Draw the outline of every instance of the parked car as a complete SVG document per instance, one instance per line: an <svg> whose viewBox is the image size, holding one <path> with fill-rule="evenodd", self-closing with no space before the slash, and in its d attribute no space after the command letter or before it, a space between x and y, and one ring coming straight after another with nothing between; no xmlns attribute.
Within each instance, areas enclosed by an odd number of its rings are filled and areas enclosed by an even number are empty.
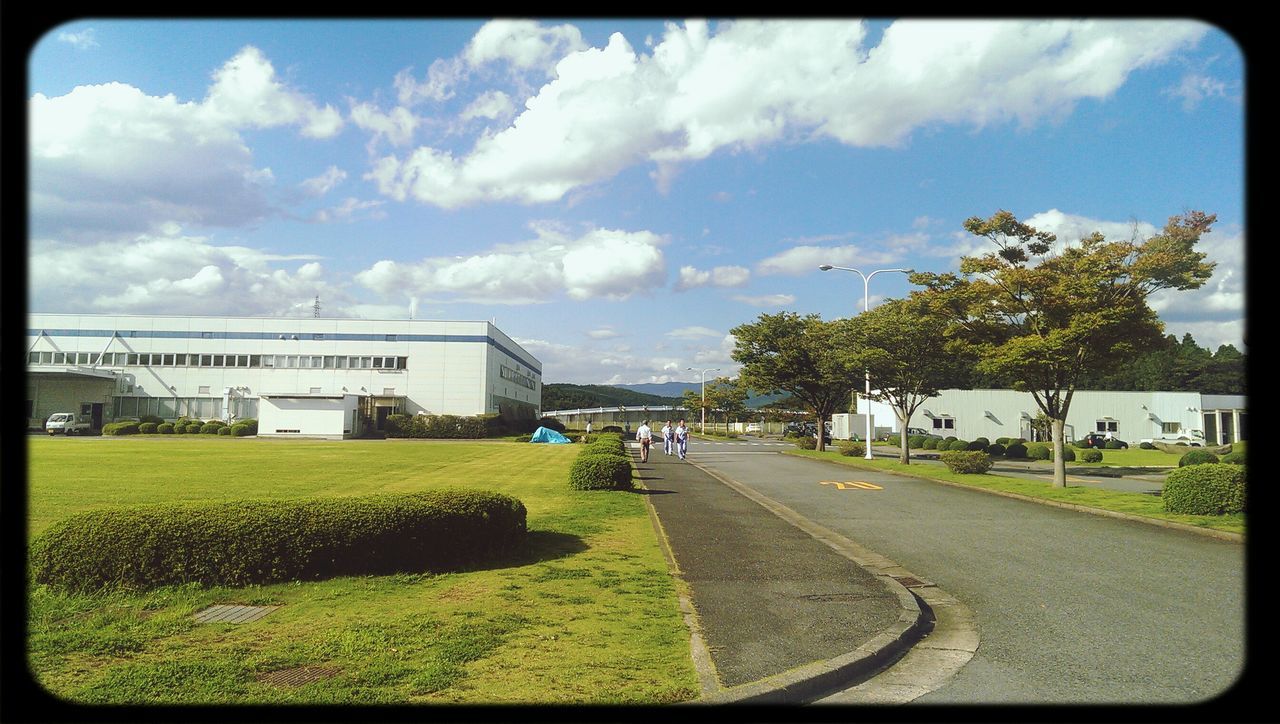
<svg viewBox="0 0 1280 724"><path fill-rule="evenodd" d="M45 431L51 436L60 433L65 435L86 434L92 431L92 422L88 416L84 416L73 413L55 413L46 420Z"/></svg>
<svg viewBox="0 0 1280 724"><path fill-rule="evenodd" d="M762 432L762 427L761 423L747 423L745 427L745 433L758 433Z"/></svg>
<svg viewBox="0 0 1280 724"><path fill-rule="evenodd" d="M1129 447L1128 443L1117 438L1107 438L1106 433L1097 432L1093 432L1085 435L1082 439L1085 447L1092 448L1105 449L1111 443L1118 443L1123 450Z"/></svg>

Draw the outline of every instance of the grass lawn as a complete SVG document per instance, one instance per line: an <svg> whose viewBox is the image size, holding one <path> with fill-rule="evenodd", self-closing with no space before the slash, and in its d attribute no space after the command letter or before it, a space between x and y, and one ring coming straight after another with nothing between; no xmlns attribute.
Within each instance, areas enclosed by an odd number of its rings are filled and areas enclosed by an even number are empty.
<svg viewBox="0 0 1280 724"><path fill-rule="evenodd" d="M950 472L945 466L918 461L903 466L895 459L878 458L868 461L863 458L841 456L837 450L820 452L796 449L785 453L826 460L854 467L866 468L1021 495L1179 523L1216 530L1244 534L1246 517L1242 514L1218 516L1206 516L1175 514L1164 511L1161 498L1157 496L1074 486L1055 488L1048 482L990 474L959 474ZM1104 462L1108 453L1123 453L1132 451L1104 451ZM1146 463L1120 463L1112 463L1141 466ZM1167 455L1173 462L1176 468L1176 456ZM1050 469L1051 463L1042 462L1046 469ZM1136 450L1140 453L1148 453L1157 451ZM1073 468L1080 463L1069 463Z"/></svg>
<svg viewBox="0 0 1280 724"><path fill-rule="evenodd" d="M528 511L529 550L504 567L455 573L357 577L241 588L168 587L145 593L65 595L42 586L30 590L28 657L37 680L53 694L70 701L97 704L235 704L414 703L485 704L664 703L696 699L699 689L676 591L640 493L570 490L566 476L579 447L471 441L281 441L203 435L65 439L29 438L29 535L74 512L112 505L169 501L354 495L452 486L499 491L522 499ZM248 624L195 624L191 615L212 604L280 605L268 616ZM337 675L297 687L258 680L273 671L320 666Z"/></svg>

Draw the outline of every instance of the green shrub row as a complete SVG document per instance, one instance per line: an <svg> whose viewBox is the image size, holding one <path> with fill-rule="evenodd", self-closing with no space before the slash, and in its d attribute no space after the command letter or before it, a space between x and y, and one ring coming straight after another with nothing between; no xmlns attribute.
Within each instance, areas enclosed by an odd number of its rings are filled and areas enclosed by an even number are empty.
<svg viewBox="0 0 1280 724"><path fill-rule="evenodd" d="M632 490L632 467L629 455L619 453L584 450L575 460L570 470L569 479L570 487L577 490Z"/></svg>
<svg viewBox="0 0 1280 724"><path fill-rule="evenodd" d="M398 414L388 416L383 429L387 438L448 439L478 439L532 433L539 427L546 427L563 434L566 428L558 419L546 417L537 420L527 419L507 422L500 415L490 414L471 416L443 415L413 415Z"/></svg>
<svg viewBox="0 0 1280 724"><path fill-rule="evenodd" d="M1242 466L1205 463L1184 466L1170 472L1166 478L1161 495L1164 508L1168 512L1195 515L1219 515L1245 512L1246 467Z"/></svg>
<svg viewBox="0 0 1280 724"><path fill-rule="evenodd" d="M231 586L343 576L451 570L492 560L519 548L526 535L526 508L519 499L496 493L460 490L441 490L407 494L384 494L358 497L180 503L109 508L80 513L53 524L34 540L30 549L34 581L67 590L86 591L107 588L145 589L188 582Z"/></svg>
<svg viewBox="0 0 1280 724"><path fill-rule="evenodd" d="M990 456L986 452L973 450L974 451L949 450L940 453L939 458L948 468L952 473L983 474L990 470L992 464Z"/></svg>
<svg viewBox="0 0 1280 724"><path fill-rule="evenodd" d="M221 420L203 421L180 418L174 422L166 422L154 416L148 416L144 419L136 421L127 420L104 424L103 435L166 434L188 434L233 435L239 436L256 435L258 423L256 419L247 419L241 420L230 426ZM237 434L236 428L241 428Z"/></svg>

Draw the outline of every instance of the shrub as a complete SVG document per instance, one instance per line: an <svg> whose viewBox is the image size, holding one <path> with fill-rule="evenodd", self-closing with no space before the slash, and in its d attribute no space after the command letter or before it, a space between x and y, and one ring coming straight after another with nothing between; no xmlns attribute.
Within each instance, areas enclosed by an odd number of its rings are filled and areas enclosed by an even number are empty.
<svg viewBox="0 0 1280 724"><path fill-rule="evenodd" d="M943 439L948 442L953 442L959 439L955 436L947 436Z"/></svg>
<svg viewBox="0 0 1280 724"><path fill-rule="evenodd" d="M256 435L258 431L258 420L255 418L243 418L245 419L236 420L234 424L244 425L250 429L250 435Z"/></svg>
<svg viewBox="0 0 1280 724"><path fill-rule="evenodd" d="M139 425L139 434L156 434L158 429L158 423L152 422L141 422Z"/></svg>
<svg viewBox="0 0 1280 724"><path fill-rule="evenodd" d="M1219 463L1219 459L1217 455L1206 450L1195 449L1184 454L1179 460L1178 467L1184 467L1194 465Z"/></svg>
<svg viewBox="0 0 1280 724"><path fill-rule="evenodd" d="M817 442L816 438L810 437L799 437L795 443L798 448L806 450L815 450L817 446Z"/></svg>
<svg viewBox="0 0 1280 724"><path fill-rule="evenodd" d="M1071 443L1071 445L1077 448L1082 449L1090 449L1088 441L1082 438Z"/></svg>
<svg viewBox="0 0 1280 724"><path fill-rule="evenodd" d="M526 537L526 508L518 499L497 493L446 489L414 493L328 498L175 503L99 509L80 513L55 523L33 541L30 554L35 582L77 591L117 587L139 589L192 582L208 585L238 586L294 580L314 580L336 576L453 570L498 558L517 549Z"/></svg>
<svg viewBox="0 0 1280 724"><path fill-rule="evenodd" d="M1053 455L1049 447L1042 443L1032 443L1025 446L1026 452L1026 457L1035 460L1050 460Z"/></svg>
<svg viewBox="0 0 1280 724"><path fill-rule="evenodd" d="M1003 457L1006 453L1006 446L1002 443L997 442L988 445L985 451L990 457Z"/></svg>
<svg viewBox="0 0 1280 724"><path fill-rule="evenodd" d="M965 445L965 450L970 451L985 451L990 444L986 438L979 438Z"/></svg>
<svg viewBox="0 0 1280 724"><path fill-rule="evenodd" d="M1240 465L1242 466L1246 464L1245 455L1245 451L1234 451L1225 455L1221 456L1220 461L1222 463Z"/></svg>
<svg viewBox="0 0 1280 724"><path fill-rule="evenodd" d="M1105 443L1105 449L1124 449L1125 447L1120 441L1114 440L1110 440Z"/></svg>
<svg viewBox="0 0 1280 724"><path fill-rule="evenodd" d="M190 422L185 426L185 430L186 434L198 434L202 430L203 424L199 422Z"/></svg>
<svg viewBox="0 0 1280 724"><path fill-rule="evenodd" d="M199 428L199 433L204 434L217 434L219 428L225 426L220 422L212 421L207 423L206 423Z"/></svg>
<svg viewBox="0 0 1280 724"><path fill-rule="evenodd" d="M248 425L237 423L228 428L230 435L240 437L253 435L254 434Z"/></svg>
<svg viewBox="0 0 1280 724"><path fill-rule="evenodd" d="M970 443L964 440L957 439L951 441L947 449L951 451L967 451Z"/></svg>
<svg viewBox="0 0 1280 724"><path fill-rule="evenodd" d="M1006 447L1010 444L1010 438L1006 437L1000 437L996 439L996 443Z"/></svg>
<svg viewBox="0 0 1280 724"><path fill-rule="evenodd" d="M231 432L230 426L222 426L217 429L217 434L220 435L230 436Z"/></svg>
<svg viewBox="0 0 1280 724"><path fill-rule="evenodd" d="M922 445L923 449L932 450L937 448L940 441L937 438L927 437L924 441Z"/></svg>
<svg viewBox="0 0 1280 724"><path fill-rule="evenodd" d="M164 419L160 417L151 415L146 415L139 417L139 423L153 423L157 425L164 422Z"/></svg>
<svg viewBox="0 0 1280 724"><path fill-rule="evenodd" d="M138 434L140 424L136 421L123 421L110 423L103 426L102 431L103 435L112 435L114 436Z"/></svg>
<svg viewBox="0 0 1280 724"><path fill-rule="evenodd" d="M612 489L628 490L632 488L631 465L629 458L621 455L583 451L574 462L571 468L569 478L570 487L579 490L589 490Z"/></svg>
<svg viewBox="0 0 1280 724"><path fill-rule="evenodd" d="M1021 442L1014 442L1005 449L1005 457L1013 459L1020 459L1027 458L1029 455L1027 446Z"/></svg>
<svg viewBox="0 0 1280 724"><path fill-rule="evenodd" d="M990 445L991 443L989 439L981 436L977 438L976 437L974 442L981 442L984 448Z"/></svg>
<svg viewBox="0 0 1280 724"><path fill-rule="evenodd" d="M861 442L842 441L838 444L839 452L842 456L857 457L864 457L866 450L865 444Z"/></svg>
<svg viewBox="0 0 1280 724"><path fill-rule="evenodd" d="M1184 466L1170 472L1163 486L1162 497L1164 508L1168 512L1196 515L1218 515L1245 512L1245 468L1241 466L1208 463Z"/></svg>
<svg viewBox="0 0 1280 724"><path fill-rule="evenodd" d="M952 473L979 474L986 473L991 467L990 457L987 453L979 451L962 451L950 450L940 454L940 459Z"/></svg>
<svg viewBox="0 0 1280 724"><path fill-rule="evenodd" d="M1156 449L1155 445L1149 442L1141 442L1139 445L1140 449L1149 450Z"/></svg>
<svg viewBox="0 0 1280 724"><path fill-rule="evenodd" d="M1063 460L1066 462L1074 462L1076 459L1076 454L1072 448L1064 445L1063 450ZM1049 449L1050 455L1050 459L1052 459L1052 449L1051 445Z"/></svg>
<svg viewBox="0 0 1280 724"><path fill-rule="evenodd" d="M564 433L566 429L565 425L556 418L548 417L542 417L537 421L538 426L545 427L560 433Z"/></svg>
<svg viewBox="0 0 1280 724"><path fill-rule="evenodd" d="M161 434L173 434L175 430L174 424L166 422L158 425L157 428L157 432Z"/></svg>
<svg viewBox="0 0 1280 724"><path fill-rule="evenodd" d="M892 435L887 438L886 442L890 445L897 448L901 447L901 435Z"/></svg>
<svg viewBox="0 0 1280 724"><path fill-rule="evenodd" d="M622 427L615 425L604 426L601 431L605 433L617 433L621 434L625 432Z"/></svg>
<svg viewBox="0 0 1280 724"><path fill-rule="evenodd" d="M1097 449L1086 449L1081 452L1080 457L1080 461L1088 463L1095 463L1103 461L1103 452Z"/></svg>
<svg viewBox="0 0 1280 724"><path fill-rule="evenodd" d="M908 447L911 449L920 449L922 446L926 436L916 435L908 436Z"/></svg>

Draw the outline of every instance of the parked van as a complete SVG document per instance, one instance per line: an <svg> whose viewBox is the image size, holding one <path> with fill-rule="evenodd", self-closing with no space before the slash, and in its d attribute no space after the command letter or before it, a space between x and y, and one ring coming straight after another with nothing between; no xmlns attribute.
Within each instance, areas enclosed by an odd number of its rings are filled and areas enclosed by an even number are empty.
<svg viewBox="0 0 1280 724"><path fill-rule="evenodd" d="M85 434L92 431L92 423L88 416L83 416L72 413L55 413L46 420L45 430L50 435L61 433L66 435Z"/></svg>

